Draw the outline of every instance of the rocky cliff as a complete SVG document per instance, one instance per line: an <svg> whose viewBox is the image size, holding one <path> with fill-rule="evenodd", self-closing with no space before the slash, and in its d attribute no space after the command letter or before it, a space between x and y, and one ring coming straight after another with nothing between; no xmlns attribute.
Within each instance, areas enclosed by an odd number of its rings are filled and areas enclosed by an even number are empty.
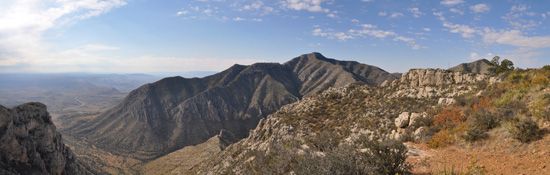
<svg viewBox="0 0 550 175"><path fill-rule="evenodd" d="M272 63L259 63L248 66L236 65L220 73L203 78L196 78L190 79L179 77L172 77L163 79L157 82L145 85L131 92L124 101L91 121L68 128L66 133L85 138L95 145L118 154L131 156L142 160L155 158L186 146L198 144L203 142L224 130L233 135L238 139L246 137L251 129L255 128L258 122L263 118L277 110L282 106L296 101L305 96L309 96L320 92L330 87L341 87L351 83L357 83L371 85L377 85L383 81L396 79L396 76L376 67L349 61L339 61L327 58L317 52L300 56L284 64Z"/></svg>
<svg viewBox="0 0 550 175"><path fill-rule="evenodd" d="M38 103L28 103L10 109L0 106L0 174L90 174L92 173L78 163L70 149L64 145L61 136L56 130L56 128L52 122L45 105Z"/></svg>
<svg viewBox="0 0 550 175"><path fill-rule="evenodd" d="M492 77L485 74L481 74L458 72L440 69L412 69L402 75L400 79L391 81L389 80L381 84L381 86L391 88L396 90L396 92L392 94L387 94L391 97L402 97L404 96L414 98L449 97L456 97L472 90L473 84L481 83L484 84L492 84L499 81L497 77Z"/></svg>

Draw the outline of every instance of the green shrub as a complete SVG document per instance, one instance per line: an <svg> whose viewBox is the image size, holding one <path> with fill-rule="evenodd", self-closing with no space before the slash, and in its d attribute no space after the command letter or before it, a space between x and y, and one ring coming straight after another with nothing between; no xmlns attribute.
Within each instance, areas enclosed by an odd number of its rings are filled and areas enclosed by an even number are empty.
<svg viewBox="0 0 550 175"><path fill-rule="evenodd" d="M467 127L466 130L462 136L463 139L469 142L472 142L487 138L489 136L486 132L498 126L499 122L497 118L494 115L487 111L483 109L481 109L472 114L468 119L467 123Z"/></svg>
<svg viewBox="0 0 550 175"><path fill-rule="evenodd" d="M445 130L442 130L433 135L426 145L431 148L438 148L447 146L453 144L455 141L454 137L452 135L448 129L443 129Z"/></svg>
<svg viewBox="0 0 550 175"><path fill-rule="evenodd" d="M321 131L318 135L314 136L307 140L314 146L314 147L320 151L325 152L337 147L339 143L338 138L340 137L334 132L333 132L325 130L323 131Z"/></svg>
<svg viewBox="0 0 550 175"><path fill-rule="evenodd" d="M400 142L393 140L387 140L383 141L371 140L364 138L362 146L366 148L368 151L362 154L366 155L367 161L368 169L371 173L369 174L408 174L410 167L406 162L407 154L408 151L405 145Z"/></svg>
<svg viewBox="0 0 550 175"><path fill-rule="evenodd" d="M538 118L546 121L550 121L550 94L547 94L534 100L529 104L529 112L534 116Z"/></svg>
<svg viewBox="0 0 550 175"><path fill-rule="evenodd" d="M344 144L326 152L322 152L326 155L322 156L307 154L297 161L297 164L293 168L296 174L342 175L356 175L365 174L369 175L390 174L410 174L409 171L410 167L406 162L407 155L406 157L407 150L405 146L400 142L392 140L378 141L378 139L371 140L363 136L358 139L358 147ZM364 149L368 151L359 151L359 149Z"/></svg>
<svg viewBox="0 0 550 175"><path fill-rule="evenodd" d="M465 140L469 142L473 142L484 139L488 137L488 135L485 130L478 127L469 127L462 137Z"/></svg>
<svg viewBox="0 0 550 175"><path fill-rule="evenodd" d="M492 114L486 110L483 110L483 109L474 113L468 120L470 126L473 127L478 128L481 130L487 131L494 128L499 125L499 120Z"/></svg>
<svg viewBox="0 0 550 175"><path fill-rule="evenodd" d="M513 138L518 140L521 142L526 143L540 139L542 137L542 133L537 124L533 120L529 119L516 119L518 118L511 120L508 127L508 131L512 136Z"/></svg>

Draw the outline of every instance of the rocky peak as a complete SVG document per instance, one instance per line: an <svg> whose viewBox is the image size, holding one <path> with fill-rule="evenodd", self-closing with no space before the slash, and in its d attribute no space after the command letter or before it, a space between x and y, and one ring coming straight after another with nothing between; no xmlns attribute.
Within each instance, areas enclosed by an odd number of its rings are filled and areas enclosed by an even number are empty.
<svg viewBox="0 0 550 175"><path fill-rule="evenodd" d="M27 103L11 109L0 106L0 174L92 174L88 170L78 163L69 148L64 145L61 136L56 130L56 128L52 122L45 105L40 103Z"/></svg>
<svg viewBox="0 0 550 175"><path fill-rule="evenodd" d="M486 59L482 59L467 63L463 63L453 67L449 68L448 70L456 72L471 73L485 74L489 74L491 71L491 67L492 69L495 65Z"/></svg>

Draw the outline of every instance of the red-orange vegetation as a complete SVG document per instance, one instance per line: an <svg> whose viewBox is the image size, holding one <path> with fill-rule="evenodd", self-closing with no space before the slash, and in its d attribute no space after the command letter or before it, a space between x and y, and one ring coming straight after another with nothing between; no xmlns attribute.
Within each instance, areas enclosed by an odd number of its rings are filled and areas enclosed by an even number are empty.
<svg viewBox="0 0 550 175"><path fill-rule="evenodd" d="M451 106L452 107L447 107L443 109L435 116L434 120L434 124L437 126L444 128L452 128L465 121L466 121L466 117L461 109L457 107Z"/></svg>

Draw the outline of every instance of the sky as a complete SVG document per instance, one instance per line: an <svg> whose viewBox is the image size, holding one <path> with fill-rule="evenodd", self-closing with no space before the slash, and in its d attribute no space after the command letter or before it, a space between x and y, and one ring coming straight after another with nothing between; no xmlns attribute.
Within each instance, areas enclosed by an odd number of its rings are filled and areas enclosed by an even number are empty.
<svg viewBox="0 0 550 175"><path fill-rule="evenodd" d="M490 59L496 55L513 61L518 68L540 67L550 63L550 0L535 1L507 0L482 1L476 0L320 0L0 0L0 72L23 73L50 73L73 72L108 73L148 73L204 71L221 71L236 63L245 65L257 62L276 62L283 63L302 54L318 51L327 57L343 60L351 60L377 66L390 72L405 72L411 68L443 68L483 58Z"/></svg>

